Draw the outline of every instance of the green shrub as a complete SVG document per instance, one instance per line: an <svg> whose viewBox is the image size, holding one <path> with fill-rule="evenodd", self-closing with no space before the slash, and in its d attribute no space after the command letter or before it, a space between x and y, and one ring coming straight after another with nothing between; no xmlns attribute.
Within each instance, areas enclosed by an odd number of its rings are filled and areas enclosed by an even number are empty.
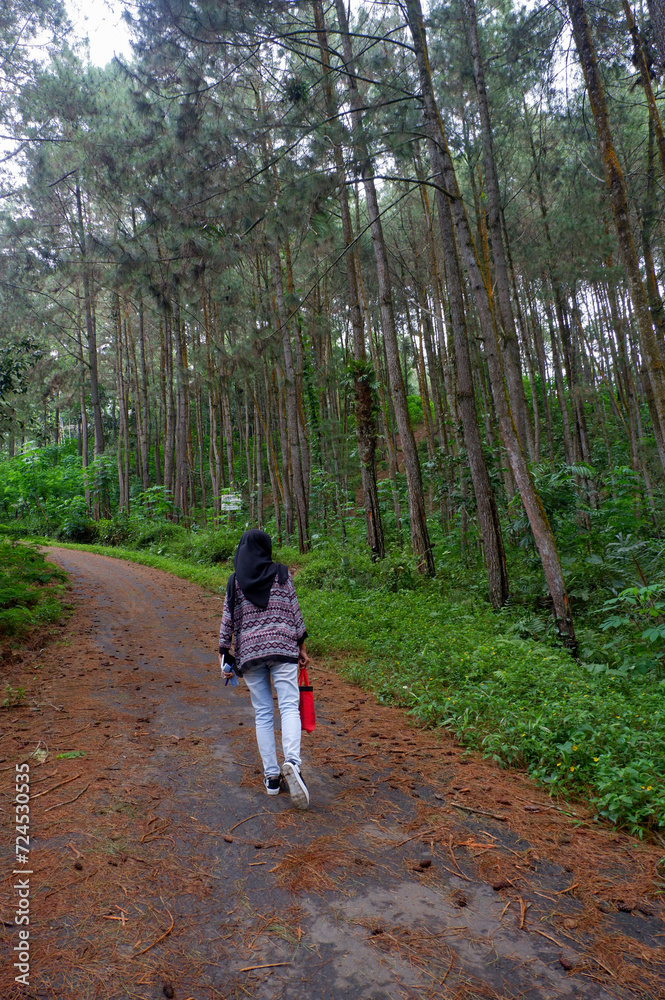
<svg viewBox="0 0 665 1000"><path fill-rule="evenodd" d="M20 636L25 634L34 621L34 617L26 606L17 606L4 610L0 611L0 635L15 636Z"/></svg>
<svg viewBox="0 0 665 1000"><path fill-rule="evenodd" d="M91 518L87 517L73 518L69 519L56 531L56 539L64 541L71 541L86 544L93 544L97 539L98 535L96 522Z"/></svg>
<svg viewBox="0 0 665 1000"><path fill-rule="evenodd" d="M46 562L43 555L34 548L0 539L0 635L23 636L32 626L56 620L62 615L62 608L56 592L47 584L66 579L62 570Z"/></svg>
<svg viewBox="0 0 665 1000"><path fill-rule="evenodd" d="M20 706L23 704L25 696L25 689L21 687L14 688L9 684L7 684L5 697L0 704L0 708L12 708Z"/></svg>
<svg viewBox="0 0 665 1000"><path fill-rule="evenodd" d="M117 546L126 544L132 537L133 532L131 520L121 515L117 515L110 519L101 519L95 523L95 535L94 542L105 545Z"/></svg>
<svg viewBox="0 0 665 1000"><path fill-rule="evenodd" d="M189 545L189 535L185 528L173 522L165 521L158 521L150 523L138 530L135 537L136 548L142 549L152 547L164 548L165 552L172 552L185 546Z"/></svg>
<svg viewBox="0 0 665 1000"><path fill-rule="evenodd" d="M298 576L299 584L309 589L341 591L356 593L362 590L385 589L392 592L400 590L411 590L424 584L422 576L418 573L416 560L411 554L396 546L391 546L383 560L374 562L367 547L343 546L334 542L326 542L304 557L293 551L292 561L302 564ZM288 563L283 549L275 557Z"/></svg>
<svg viewBox="0 0 665 1000"><path fill-rule="evenodd" d="M208 531L200 532L193 536L191 542L191 558L202 565L212 565L225 562L231 559L234 554L242 534L242 530L221 529L216 531Z"/></svg>

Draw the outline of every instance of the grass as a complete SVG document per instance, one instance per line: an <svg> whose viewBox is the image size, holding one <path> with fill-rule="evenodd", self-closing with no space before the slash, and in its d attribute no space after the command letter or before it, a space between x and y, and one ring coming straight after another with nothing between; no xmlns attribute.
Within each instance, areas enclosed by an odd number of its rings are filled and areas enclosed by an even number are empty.
<svg viewBox="0 0 665 1000"><path fill-rule="evenodd" d="M479 750L502 764L521 767L554 792L588 799L601 815L639 835L665 826L665 681L658 673L631 674L576 662L554 645L509 634L510 616L493 612L477 598L449 600L442 594L440 582L414 582L411 567L396 560L374 569L365 558L331 550L300 557L291 549L276 553L276 558L301 567L295 584L311 638L308 644L315 655L347 654L347 672L352 680L374 693L380 701L401 704L425 725L448 727L465 746ZM184 558L108 546L67 545L165 570L218 594L224 589L230 564L202 565Z"/></svg>
<svg viewBox="0 0 665 1000"><path fill-rule="evenodd" d="M503 764L525 767L530 775L557 792L588 798L600 814L636 833L665 824L665 682L646 675L628 676L609 671L595 674L563 652L548 645L506 636L503 618L483 606L450 604L433 589L359 597L321 592L299 592L305 619L320 649L345 649L356 654L350 668L350 678L375 693L379 700L405 705L422 723L450 728L464 745L479 750Z"/></svg>
<svg viewBox="0 0 665 1000"><path fill-rule="evenodd" d="M33 628L57 621L62 617L61 587L54 585L63 581L67 578L61 570L47 563L39 551L32 545L15 543L0 537L0 637L24 638Z"/></svg>

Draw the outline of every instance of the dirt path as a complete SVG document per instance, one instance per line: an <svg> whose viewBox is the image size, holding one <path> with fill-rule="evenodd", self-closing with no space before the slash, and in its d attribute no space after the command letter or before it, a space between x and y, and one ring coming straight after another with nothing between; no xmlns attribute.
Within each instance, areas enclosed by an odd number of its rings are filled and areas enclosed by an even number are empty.
<svg viewBox="0 0 665 1000"><path fill-rule="evenodd" d="M1 998L204 1000L208 998L395 1000L399 998L591 998L665 997L665 927L654 870L662 852L608 829L564 814L525 778L464 754L450 738L412 728L403 712L381 706L321 664L314 671L319 726L304 746L304 770L313 798L309 813L296 813L287 796L268 798L263 791L246 688L223 688L214 654L222 600L159 571L83 552L53 549L50 556L72 576L75 611L58 642L10 668L27 679L30 706L1 713L4 890L0 896L3 931ZM39 741L49 754L42 763L31 757L31 986L14 985L11 953L16 940L12 882L14 762L29 758Z"/></svg>

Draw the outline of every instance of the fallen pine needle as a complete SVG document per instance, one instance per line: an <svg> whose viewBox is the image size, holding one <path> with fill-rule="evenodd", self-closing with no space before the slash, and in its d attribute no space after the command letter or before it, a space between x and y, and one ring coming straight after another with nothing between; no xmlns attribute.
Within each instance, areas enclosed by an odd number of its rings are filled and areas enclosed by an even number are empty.
<svg viewBox="0 0 665 1000"><path fill-rule="evenodd" d="M503 918L503 917L513 901L514 900L509 900L505 905L501 913L499 920L500 922Z"/></svg>
<svg viewBox="0 0 665 1000"><path fill-rule="evenodd" d="M172 932L174 925L174 919L169 910L166 910L171 921L169 928L164 933L148 946L131 956L135 958L149 951L163 940Z"/></svg>
<svg viewBox="0 0 665 1000"><path fill-rule="evenodd" d="M64 885L50 891L43 897L46 899L59 892L76 885L80 885L82 882L90 879L97 873L98 869L97 868L82 878L69 882Z"/></svg>
<svg viewBox="0 0 665 1000"><path fill-rule="evenodd" d="M469 882L474 881L459 871L455 871L449 868L445 865L441 863L441 867L443 867L447 872L455 877L463 879Z"/></svg>
<svg viewBox="0 0 665 1000"><path fill-rule="evenodd" d="M495 849L499 846L495 844L479 843L472 840L458 842L455 846L458 847L464 847L470 850L475 849L482 849L483 851L493 849Z"/></svg>
<svg viewBox="0 0 665 1000"><path fill-rule="evenodd" d="M169 827L171 820L167 818L162 826L158 827L151 831L146 832L141 838L140 843L146 843L150 840L159 838L162 832L166 830ZM149 822L153 822L154 820L150 820ZM154 817L156 821L157 817Z"/></svg>
<svg viewBox="0 0 665 1000"><path fill-rule="evenodd" d="M265 861L261 861L259 862L249 863L249 867L264 865L268 863Z"/></svg>
<svg viewBox="0 0 665 1000"><path fill-rule="evenodd" d="M453 851L453 847L452 834L450 834L448 848L451 858L455 866L460 877L469 882L474 881L464 874L461 870L455 856Z"/></svg>
<svg viewBox="0 0 665 1000"><path fill-rule="evenodd" d="M579 886L579 882L577 882L562 890L554 893L555 896L561 895L571 891Z"/></svg>
<svg viewBox="0 0 665 1000"><path fill-rule="evenodd" d="M436 832L436 830L426 830L418 833L395 845L393 847L398 848L416 839L430 835Z"/></svg>
<svg viewBox="0 0 665 1000"><path fill-rule="evenodd" d="M31 796L31 801L37 798L61 787L81 777L80 773L73 777L66 779L51 787L47 789L37 793Z"/></svg>
<svg viewBox="0 0 665 1000"><path fill-rule="evenodd" d="M450 963L447 970L445 974L441 980L439 985L443 985L445 982L453 966L455 955L451 948L451 958Z"/></svg>
<svg viewBox="0 0 665 1000"><path fill-rule="evenodd" d="M451 801L450 805L453 807L458 808L464 811L475 814L489 817L501 822L507 822L508 817L500 815L490 812L470 807L456 801Z"/></svg>
<svg viewBox="0 0 665 1000"><path fill-rule="evenodd" d="M536 933L545 938L549 940L561 948L565 948L565 945L555 939L546 933L541 931L536 928L531 928L531 933Z"/></svg>
<svg viewBox="0 0 665 1000"><path fill-rule="evenodd" d="M260 965L255 965L247 967L241 968L238 972L246 972L256 970L283 966L287 966L292 964L292 962L279 962L277 963L271 963Z"/></svg>
<svg viewBox="0 0 665 1000"><path fill-rule="evenodd" d="M615 973L601 961L592 955L588 955L589 959L596 963L608 973L612 978L616 978ZM546 938L551 941L559 947L562 948L567 947L549 935L533 927L532 931Z"/></svg>
<svg viewBox="0 0 665 1000"><path fill-rule="evenodd" d="M89 788L90 782L73 798L53 805L44 810L45 813L65 805L70 804L78 800L85 792Z"/></svg>
<svg viewBox="0 0 665 1000"><path fill-rule="evenodd" d="M228 832L230 834L238 827L248 821L261 815L261 813L253 814L240 821L233 826Z"/></svg>
<svg viewBox="0 0 665 1000"><path fill-rule="evenodd" d="M592 961L599 965L602 968L613 978L617 978L616 977L615 973L607 966L593 955L589 955Z"/></svg>
<svg viewBox="0 0 665 1000"><path fill-rule="evenodd" d="M71 842L68 845L78 858L82 858L85 856L75 848Z"/></svg>
<svg viewBox="0 0 665 1000"><path fill-rule="evenodd" d="M531 904L526 902L519 896L520 912L520 922L519 929L522 930L524 929L524 924L527 911Z"/></svg>

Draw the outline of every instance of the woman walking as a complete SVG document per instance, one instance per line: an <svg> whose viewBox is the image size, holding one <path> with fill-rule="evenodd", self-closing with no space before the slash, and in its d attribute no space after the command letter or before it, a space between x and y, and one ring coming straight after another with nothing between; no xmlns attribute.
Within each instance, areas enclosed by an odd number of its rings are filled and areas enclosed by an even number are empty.
<svg viewBox="0 0 665 1000"><path fill-rule="evenodd" d="M248 687L255 714L257 743L263 764L265 786L268 794L277 796L284 776L294 807L305 810L309 805L309 793L300 771L301 722L299 708L298 663L305 668L310 662L304 644L307 636L292 578L286 566L272 561L272 540L266 532L254 529L243 534L234 557L234 572L228 581L219 639L220 664L227 656L234 637L235 673L243 677ZM272 690L273 682L277 693L281 722L284 762L280 771L276 750Z"/></svg>

